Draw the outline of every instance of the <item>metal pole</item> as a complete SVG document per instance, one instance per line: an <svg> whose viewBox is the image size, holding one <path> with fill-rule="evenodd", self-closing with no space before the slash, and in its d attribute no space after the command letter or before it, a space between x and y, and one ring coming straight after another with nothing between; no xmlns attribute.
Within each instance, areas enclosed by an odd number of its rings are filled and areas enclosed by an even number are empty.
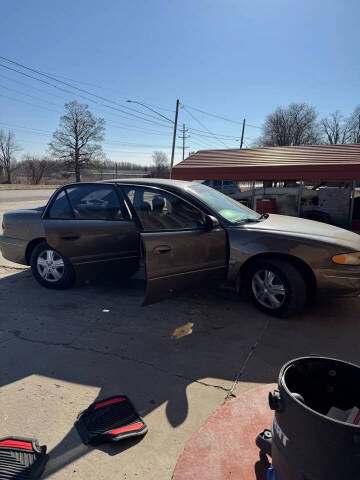
<svg viewBox="0 0 360 480"><path fill-rule="evenodd" d="M350 194L350 206L348 224L349 222L349 226L351 229L352 224L354 208L355 196L355 182L353 179Z"/></svg>
<svg viewBox="0 0 360 480"><path fill-rule="evenodd" d="M243 121L242 132L240 146L240 150L243 146L244 135L245 127L245 121L246 121L244 117Z"/></svg>
<svg viewBox="0 0 360 480"><path fill-rule="evenodd" d="M184 162L185 150L185 124L183 124L183 134L182 138L183 142L182 155L182 159Z"/></svg>
<svg viewBox="0 0 360 480"><path fill-rule="evenodd" d="M171 160L170 169L170 178L171 178L174 161L174 157L176 140L177 123L178 119L179 99L177 99L176 104L175 118L174 125L173 139L172 146Z"/></svg>
<svg viewBox="0 0 360 480"><path fill-rule="evenodd" d="M299 218L301 215L301 205L302 197L303 183L304 183L302 179L299 184L298 195L297 215Z"/></svg>
<svg viewBox="0 0 360 480"><path fill-rule="evenodd" d="M255 186L256 182L254 180L252 183L252 191L251 204L251 208L256 211L256 201Z"/></svg>

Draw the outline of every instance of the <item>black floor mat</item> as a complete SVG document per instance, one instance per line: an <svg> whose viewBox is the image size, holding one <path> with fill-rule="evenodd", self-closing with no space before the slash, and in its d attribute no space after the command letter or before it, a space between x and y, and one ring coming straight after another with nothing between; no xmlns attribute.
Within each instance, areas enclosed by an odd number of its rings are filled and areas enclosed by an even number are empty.
<svg viewBox="0 0 360 480"><path fill-rule="evenodd" d="M126 438L145 434L148 429L144 421L139 415L130 401L125 395L118 395L94 403L85 410L79 414L75 424L81 438L85 444L97 445L104 442L113 441L118 441Z"/></svg>
<svg viewBox="0 0 360 480"><path fill-rule="evenodd" d="M46 446L39 446L37 440L17 437L0 438L0 480L9 480L13 479L20 480L35 480L40 478L48 458L46 454Z"/></svg>

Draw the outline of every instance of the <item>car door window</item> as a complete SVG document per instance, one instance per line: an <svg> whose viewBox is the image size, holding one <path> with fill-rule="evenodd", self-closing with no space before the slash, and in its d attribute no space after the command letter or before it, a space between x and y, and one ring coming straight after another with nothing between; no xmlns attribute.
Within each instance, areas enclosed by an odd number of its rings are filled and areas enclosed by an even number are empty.
<svg viewBox="0 0 360 480"><path fill-rule="evenodd" d="M52 219L73 219L73 213L70 206L65 190L62 190L57 196L53 202L50 208L48 216Z"/></svg>
<svg viewBox="0 0 360 480"><path fill-rule="evenodd" d="M123 187L136 212L145 231L180 230L190 230L203 228L204 224L204 216L198 209L179 197L163 190L154 189L150 189L143 187Z"/></svg>
<svg viewBox="0 0 360 480"><path fill-rule="evenodd" d="M123 200L120 201L119 197L113 186L104 184L92 185L82 185L67 187L66 190L76 219L81 220L122 220L127 219L127 212Z"/></svg>

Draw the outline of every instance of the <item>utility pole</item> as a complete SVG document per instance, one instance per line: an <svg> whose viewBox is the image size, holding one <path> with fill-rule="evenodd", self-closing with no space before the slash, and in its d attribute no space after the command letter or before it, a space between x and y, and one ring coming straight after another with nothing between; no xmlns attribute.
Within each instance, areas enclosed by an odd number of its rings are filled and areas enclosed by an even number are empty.
<svg viewBox="0 0 360 480"><path fill-rule="evenodd" d="M243 145L244 136L245 126L245 122L246 122L245 118L243 119L242 132L240 145L240 149L242 149Z"/></svg>
<svg viewBox="0 0 360 480"><path fill-rule="evenodd" d="M118 164L116 161L115 165L116 173L116 177L117 179L118 171Z"/></svg>
<svg viewBox="0 0 360 480"><path fill-rule="evenodd" d="M171 179L173 165L174 163L174 158L176 139L177 125L178 117L179 103L179 99L177 99L176 103L176 107L174 125L173 137L172 148L171 158L170 171L170 177Z"/></svg>
<svg viewBox="0 0 360 480"><path fill-rule="evenodd" d="M184 162L185 154L185 124L183 124L183 134L182 138L183 142L182 155L182 159Z"/></svg>
<svg viewBox="0 0 360 480"><path fill-rule="evenodd" d="M191 137L186 135L187 130L186 129L185 124L183 124L182 135L178 137L182 139L182 160L184 160L185 156L185 151L187 147L185 145L185 140Z"/></svg>

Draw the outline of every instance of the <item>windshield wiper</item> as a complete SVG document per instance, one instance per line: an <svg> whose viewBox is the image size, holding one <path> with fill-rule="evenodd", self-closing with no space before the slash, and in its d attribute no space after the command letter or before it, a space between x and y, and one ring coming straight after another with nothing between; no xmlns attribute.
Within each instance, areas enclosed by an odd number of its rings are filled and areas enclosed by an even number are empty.
<svg viewBox="0 0 360 480"><path fill-rule="evenodd" d="M256 223L260 222L260 221L268 218L270 214L264 213L259 216L261 217L255 218L244 218L240 220L237 221L236 224L251 223Z"/></svg>
<svg viewBox="0 0 360 480"><path fill-rule="evenodd" d="M253 218L244 218L235 222L237 223L235 224L251 223L256 223L260 221L259 219Z"/></svg>

